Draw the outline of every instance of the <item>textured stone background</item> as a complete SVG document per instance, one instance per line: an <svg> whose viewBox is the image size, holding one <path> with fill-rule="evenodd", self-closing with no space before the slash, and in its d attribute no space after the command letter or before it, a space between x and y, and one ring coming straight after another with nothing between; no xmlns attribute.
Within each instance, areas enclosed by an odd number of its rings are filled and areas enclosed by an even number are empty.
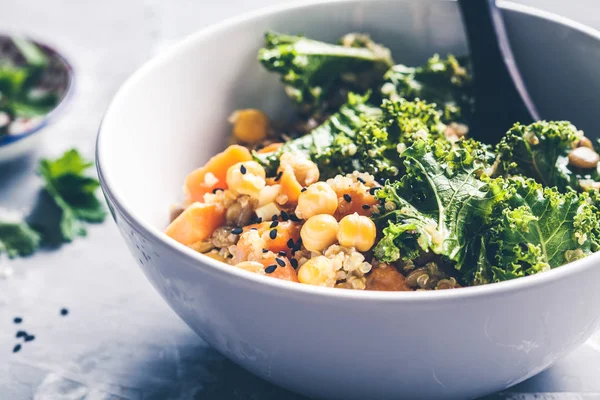
<svg viewBox="0 0 600 400"><path fill-rule="evenodd" d="M107 220L103 225L92 227L88 236L58 250L11 262L15 276L0 282L0 400L40 399L244 399L267 400L300 398L259 380L233 365L207 346L171 311L150 286L126 250L112 221ZM184 0L0 0L0 31L28 33L60 46L74 63L77 73L77 93L65 116L44 133L44 145L27 160L0 167L0 207L29 208L41 183L34 173L36 160L43 156L55 156L72 145L92 157L96 132L101 117L113 94L124 79L149 57L189 33L224 18L266 5L277 3L282 0L223 0L216 2ZM600 399L600 335L550 369L505 393L494 395L492 399ZM554 11L596 27L600 27L600 6L597 0L524 0L520 2ZM23 316L24 322L20 327L36 335L36 340L25 344L21 352L12 354L17 326L12 323L13 316ZM59 311L64 305L71 311L67 317L60 317Z"/></svg>

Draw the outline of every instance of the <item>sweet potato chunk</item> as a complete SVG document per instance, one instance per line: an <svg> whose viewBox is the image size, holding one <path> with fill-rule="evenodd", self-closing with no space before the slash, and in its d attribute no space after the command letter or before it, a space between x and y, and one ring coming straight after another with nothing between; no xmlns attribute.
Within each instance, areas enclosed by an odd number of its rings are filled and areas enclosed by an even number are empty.
<svg viewBox="0 0 600 400"><path fill-rule="evenodd" d="M195 202L185 209L167 228L165 232L168 236L185 245L190 245L199 241L205 240L210 237L215 229L224 224L225 220L225 212L224 208L218 205Z"/></svg>
<svg viewBox="0 0 600 400"><path fill-rule="evenodd" d="M249 150L242 146L236 145L232 145L220 153L212 157L204 166L193 171L186 177L184 188L186 200L186 204L190 204L194 202L204 202L204 194L211 192L216 188L227 189L226 176L229 167L239 162L243 162L252 160L252 156Z"/></svg>

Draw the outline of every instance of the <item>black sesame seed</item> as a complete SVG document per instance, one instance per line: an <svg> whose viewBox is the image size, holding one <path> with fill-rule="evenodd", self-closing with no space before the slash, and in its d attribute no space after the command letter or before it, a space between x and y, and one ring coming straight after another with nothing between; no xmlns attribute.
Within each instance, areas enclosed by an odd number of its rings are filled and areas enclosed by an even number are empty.
<svg viewBox="0 0 600 400"><path fill-rule="evenodd" d="M264 248L262 250L263 253L267 253L269 250Z"/></svg>
<svg viewBox="0 0 600 400"><path fill-rule="evenodd" d="M18 344L16 345L15 345L13 349L13 353L16 353L20 351L22 346L20 345L22 344Z"/></svg>
<svg viewBox="0 0 600 400"><path fill-rule="evenodd" d="M278 220L278 216L277 215L273 215L271 219L273 221L274 221Z"/></svg>
<svg viewBox="0 0 600 400"><path fill-rule="evenodd" d="M245 174L247 171L246 167L242 164L240 167L240 172L243 174Z"/></svg>
<svg viewBox="0 0 600 400"><path fill-rule="evenodd" d="M262 221L262 217L256 217L256 220L255 218L254 223L261 223Z"/></svg>
<svg viewBox="0 0 600 400"><path fill-rule="evenodd" d="M276 220L272 222L270 226L270 228L274 228L278 226L279 222Z"/></svg>
<svg viewBox="0 0 600 400"><path fill-rule="evenodd" d="M281 211L281 217L282 221L286 221L290 219L290 215L286 212L285 211Z"/></svg>
<svg viewBox="0 0 600 400"><path fill-rule="evenodd" d="M359 181L361 183L365 184L366 182L365 180L360 177L357 177L357 181Z"/></svg>
<svg viewBox="0 0 600 400"><path fill-rule="evenodd" d="M15 317L13 320L13 321L15 324L19 324L22 323L23 319L20 317Z"/></svg>
<svg viewBox="0 0 600 400"><path fill-rule="evenodd" d="M287 256L287 253L286 252L282 250L283 251L280 251L279 250L278 255L286 257L284 256Z"/></svg>
<svg viewBox="0 0 600 400"><path fill-rule="evenodd" d="M237 235L242 233L243 231L243 229L239 227L235 227L237 228L232 229L231 233Z"/></svg>
<svg viewBox="0 0 600 400"><path fill-rule="evenodd" d="M272 273L277 269L277 265L275 264L271 265L269 265L269 266L265 268L265 272L268 274Z"/></svg>
<svg viewBox="0 0 600 400"><path fill-rule="evenodd" d="M18 331L17 332L15 336L16 336L16 338L26 337L27 336L27 332L20 330Z"/></svg>
<svg viewBox="0 0 600 400"><path fill-rule="evenodd" d="M24 337L24 341L27 342L33 341L35 338L35 336L33 335L28 335Z"/></svg>
<svg viewBox="0 0 600 400"><path fill-rule="evenodd" d="M294 246L292 250L292 253L294 253L300 250L301 248L301 239L299 239Z"/></svg>
<svg viewBox="0 0 600 400"><path fill-rule="evenodd" d="M278 263L281 267L285 267L285 265L286 265L284 260L277 258L276 259L277 265Z"/></svg>
<svg viewBox="0 0 600 400"><path fill-rule="evenodd" d="M69 311L67 308L62 308L60 311L61 316L65 316L68 315Z"/></svg>
<svg viewBox="0 0 600 400"><path fill-rule="evenodd" d="M294 269L296 269L298 266L298 260L296 258L292 258L290 261L291 264Z"/></svg>
<svg viewBox="0 0 600 400"><path fill-rule="evenodd" d="M372 195L374 195L376 191L380 189L380 187L374 187L369 189L369 193Z"/></svg>
<svg viewBox="0 0 600 400"><path fill-rule="evenodd" d="M302 221L297 217L296 214L291 214L289 217L291 221L298 222Z"/></svg>
<svg viewBox="0 0 600 400"><path fill-rule="evenodd" d="M363 204L362 207L363 209L367 210L371 208L371 206L367 204Z"/></svg>
<svg viewBox="0 0 600 400"><path fill-rule="evenodd" d="M346 202L350 202L352 201L352 197L348 194L344 194L343 197Z"/></svg>
<svg viewBox="0 0 600 400"><path fill-rule="evenodd" d="M301 192L305 192L307 189L308 188L304 187L301 189Z"/></svg>
<svg viewBox="0 0 600 400"><path fill-rule="evenodd" d="M292 238L290 238L287 242L286 244L288 248L293 249L294 247L294 242Z"/></svg>
<svg viewBox="0 0 600 400"><path fill-rule="evenodd" d="M277 235L277 231L278 230L274 229L269 232L269 236L272 240L276 239Z"/></svg>
<svg viewBox="0 0 600 400"><path fill-rule="evenodd" d="M281 171L276 174L278 175L276 175L274 180L277 181L279 181L281 179L282 175L282 171Z"/></svg>

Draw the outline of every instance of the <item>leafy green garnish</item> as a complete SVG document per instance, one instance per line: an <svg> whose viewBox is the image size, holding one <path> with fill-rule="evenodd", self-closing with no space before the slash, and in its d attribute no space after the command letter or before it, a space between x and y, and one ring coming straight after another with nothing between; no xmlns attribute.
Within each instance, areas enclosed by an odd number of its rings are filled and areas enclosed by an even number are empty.
<svg viewBox="0 0 600 400"><path fill-rule="evenodd" d="M369 90L378 82L382 80L384 74L393 64L389 50L373 42L364 35L351 34L342 38L340 46L303 37L267 32L265 47L259 51L258 57L263 66L270 71L280 74L282 82L286 85L286 93L299 107L302 112L309 113L323 106L333 89L342 87L348 90L360 93L364 93Z"/></svg>
<svg viewBox="0 0 600 400"><path fill-rule="evenodd" d="M393 262L399 259L411 260L423 253L430 252L441 255L454 262L457 268L461 267L465 255L463 251L469 239L469 232L474 231L488 200L487 184L477 178L487 165L484 151L478 147L476 142L465 140L453 145L443 140L431 141L417 140L414 144L403 151L401 157L404 167L402 179L388 183L375 195L382 203L380 214L374 219L383 230L383 237L375 248L375 257L381 261Z"/></svg>
<svg viewBox="0 0 600 400"><path fill-rule="evenodd" d="M532 179L516 177L507 179L499 178L490 182L489 187L496 200L482 230L481 241L473 246L472 259L478 259L477 268L464 271L465 279L471 283L478 284L501 281L533 274L551 269L585 256L598 249L598 218L587 194L579 194L571 190L563 194L555 188L546 188Z"/></svg>
<svg viewBox="0 0 600 400"><path fill-rule="evenodd" d="M39 234L28 225L24 220L12 218L5 218L4 215L0 221L0 254L6 253L10 259L19 256L27 256L32 254L39 248L41 239Z"/></svg>
<svg viewBox="0 0 600 400"><path fill-rule="evenodd" d="M54 161L45 159L40 162L39 172L44 181L44 188L61 211L60 230L64 241L71 241L77 236L86 236L86 230L82 222L102 222L107 213L95 194L100 183L95 179L84 175L84 171L94 164L87 161L73 148Z"/></svg>
<svg viewBox="0 0 600 400"><path fill-rule="evenodd" d="M396 99L403 98L409 100L421 99L438 105L442 111L442 118L445 123L454 122L465 122L472 115L474 106L474 98L472 90L472 77L467 59L459 59L450 55L444 60L436 54L429 59L426 64L418 67L409 67L401 64L393 66L385 75L386 82L381 89L383 98Z"/></svg>
<svg viewBox="0 0 600 400"><path fill-rule="evenodd" d="M572 144L583 137L583 133L570 123L566 121L539 121L528 125L515 124L497 146L498 158L505 173L512 175L521 175L532 178L546 186L556 186L562 191L569 187L576 188L577 179L574 173L568 166L568 154L572 148Z"/></svg>
<svg viewBox="0 0 600 400"><path fill-rule="evenodd" d="M311 158L319 157L320 154L325 153L332 144L337 136L343 134L349 136L354 136L354 132L371 118L375 118L382 113L379 108L371 106L367 104L368 95L361 96L350 93L348 98L348 102L341 107L339 111L332 115L322 124L314 129L308 134L293 140L287 142L275 152L267 153L262 153L254 152L253 156L255 160L265 167L268 175L274 175L276 170L279 165L279 157L284 153L289 152Z"/></svg>

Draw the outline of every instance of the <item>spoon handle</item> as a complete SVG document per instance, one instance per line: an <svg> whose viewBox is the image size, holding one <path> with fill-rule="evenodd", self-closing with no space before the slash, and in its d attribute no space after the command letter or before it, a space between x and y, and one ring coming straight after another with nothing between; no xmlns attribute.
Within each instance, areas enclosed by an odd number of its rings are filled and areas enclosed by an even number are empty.
<svg viewBox="0 0 600 400"><path fill-rule="evenodd" d="M485 137L486 141L497 142L510 127L516 122L527 124L539 119L539 115L525 85L514 59L500 10L497 6L495 0L458 0L468 40L474 75L474 88L476 113L474 133Z"/></svg>

